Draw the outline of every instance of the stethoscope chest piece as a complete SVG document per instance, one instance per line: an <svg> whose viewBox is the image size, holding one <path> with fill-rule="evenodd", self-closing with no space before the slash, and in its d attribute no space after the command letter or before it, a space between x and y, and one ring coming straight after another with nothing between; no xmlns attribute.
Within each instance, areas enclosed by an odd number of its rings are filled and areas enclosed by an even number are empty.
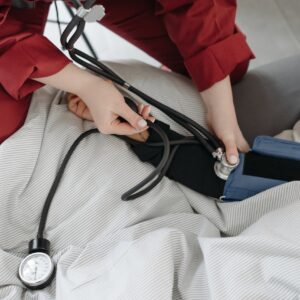
<svg viewBox="0 0 300 300"><path fill-rule="evenodd" d="M21 262L19 269L19 277L23 284L28 288L34 290L42 289L50 284L54 277L55 271L55 266L53 261L48 253L50 244L48 240L40 238L29 241L29 253Z"/></svg>
<svg viewBox="0 0 300 300"><path fill-rule="evenodd" d="M239 165L239 161L235 164L229 164L229 162L227 161L225 153L222 155L220 160L215 162L214 167L215 174L220 178L226 181L228 178L231 172Z"/></svg>

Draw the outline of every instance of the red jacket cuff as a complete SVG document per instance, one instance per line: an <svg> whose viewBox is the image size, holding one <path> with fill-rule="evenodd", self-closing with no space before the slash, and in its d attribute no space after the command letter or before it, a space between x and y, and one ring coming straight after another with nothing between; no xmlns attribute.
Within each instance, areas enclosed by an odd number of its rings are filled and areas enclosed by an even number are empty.
<svg viewBox="0 0 300 300"><path fill-rule="evenodd" d="M0 58L0 83L9 95L10 94L14 99L21 99L42 86L42 84L30 78L47 77L58 72L71 61L44 36L38 34L34 34L25 39L17 42L13 46L6 50L4 54Z"/></svg>
<svg viewBox="0 0 300 300"><path fill-rule="evenodd" d="M239 64L246 62L255 57L248 45L247 46L246 37L240 32L238 32L225 39L202 50L192 57L185 59L185 65L199 91L202 91L207 89L217 82L223 79L234 71Z"/></svg>

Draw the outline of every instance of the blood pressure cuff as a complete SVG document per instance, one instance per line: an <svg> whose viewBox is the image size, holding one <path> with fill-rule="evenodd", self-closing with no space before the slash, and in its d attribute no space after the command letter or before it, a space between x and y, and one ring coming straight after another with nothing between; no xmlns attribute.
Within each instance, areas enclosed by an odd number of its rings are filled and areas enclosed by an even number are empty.
<svg viewBox="0 0 300 300"><path fill-rule="evenodd" d="M240 154L240 165L233 171L232 171L224 187L224 195L222 198L223 201L239 201L255 195L258 193L289 181L300 180L300 143L274 138L267 136L258 136L255 140L251 151L246 154Z"/></svg>

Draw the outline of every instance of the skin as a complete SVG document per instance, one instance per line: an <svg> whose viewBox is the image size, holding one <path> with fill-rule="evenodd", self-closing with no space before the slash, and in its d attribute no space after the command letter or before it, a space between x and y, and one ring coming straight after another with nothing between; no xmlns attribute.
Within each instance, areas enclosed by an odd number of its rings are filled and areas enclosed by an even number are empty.
<svg viewBox="0 0 300 300"><path fill-rule="evenodd" d="M249 152L249 146L242 133L239 127L233 101L232 89L229 76L228 76L223 80L218 82L210 88L202 92L201 95L207 110L207 122L212 132L224 143L226 150L226 156L228 161L233 164L237 163L238 149L242 152Z"/></svg>
<svg viewBox="0 0 300 300"><path fill-rule="evenodd" d="M68 109L77 116L81 118L86 120L93 121L93 118L88 107L87 106L78 96L70 93L68 93L66 98L67 102ZM149 120L152 122L156 121L154 117L150 115L151 109L150 105L147 105L139 104L138 108L138 112L145 120ZM144 142L148 140L149 134L146 128L144 131L130 135L128 136L131 138L135 140Z"/></svg>
<svg viewBox="0 0 300 300"><path fill-rule="evenodd" d="M37 81L54 87L73 94L78 95L89 109L91 115L98 129L104 134L110 134L129 135L144 131L147 127L146 121L138 114L132 111L125 101L121 94L112 83L88 72L85 70L78 67L72 63L71 63L55 74L47 77L37 78L33 79ZM128 122L120 122L119 118L120 116Z"/></svg>
<svg viewBox="0 0 300 300"><path fill-rule="evenodd" d="M122 95L115 87L112 83L88 72L78 67L71 63L56 74L46 77L33 79L37 81L46 84L73 94L78 96L80 100L77 103L78 107L69 108L79 116L77 112L83 112L83 118L90 117L95 123L98 129L104 134L114 134L131 136L147 130L147 125L145 119L150 117L142 110L140 115L132 111L126 103ZM232 90L229 77L229 76L218 82L205 91L201 92L201 96L205 104L207 111L207 121L211 129L225 145L227 158L230 163L235 163L238 155L238 149L243 152L249 151L249 147L239 128L233 103ZM119 119L120 116L128 122L122 122ZM150 108L142 108L149 110Z"/></svg>

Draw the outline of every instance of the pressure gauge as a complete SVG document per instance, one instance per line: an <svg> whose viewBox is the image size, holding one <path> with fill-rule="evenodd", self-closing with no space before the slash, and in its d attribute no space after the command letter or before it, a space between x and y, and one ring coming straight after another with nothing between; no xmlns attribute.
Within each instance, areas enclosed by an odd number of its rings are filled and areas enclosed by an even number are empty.
<svg viewBox="0 0 300 300"><path fill-rule="evenodd" d="M22 261L19 268L19 276L24 285L30 289L41 289L50 284L54 276L54 270L55 272L54 264L52 260L48 254L41 252L35 252L26 256Z"/></svg>

